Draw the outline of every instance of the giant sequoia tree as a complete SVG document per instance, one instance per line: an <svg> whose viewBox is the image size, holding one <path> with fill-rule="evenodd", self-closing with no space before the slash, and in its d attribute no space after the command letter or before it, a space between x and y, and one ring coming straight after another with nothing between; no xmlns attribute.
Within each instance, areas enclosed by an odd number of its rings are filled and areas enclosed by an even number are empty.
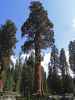
<svg viewBox="0 0 75 100"><path fill-rule="evenodd" d="M16 39L16 27L14 23L10 20L7 20L5 24L0 27L0 65L1 63L0 69L1 73L4 66L9 64L10 60L10 57L13 52L13 48L15 47Z"/></svg>
<svg viewBox="0 0 75 100"><path fill-rule="evenodd" d="M24 23L21 28L22 34L22 36L26 35L28 38L27 40L22 47L22 50L25 52L29 50L34 49L35 51L35 78L36 82L35 80L36 88L36 94L42 94L41 90L42 92L41 86L42 88L41 83L42 83L41 81L42 77L41 72L41 64L40 66L41 60L41 49L44 49L52 45L54 41L53 37L54 35L53 29L53 25L51 21L48 19L48 15L46 9L45 11L42 5L39 1L33 1L32 3L31 1L30 9L30 13L28 18Z"/></svg>

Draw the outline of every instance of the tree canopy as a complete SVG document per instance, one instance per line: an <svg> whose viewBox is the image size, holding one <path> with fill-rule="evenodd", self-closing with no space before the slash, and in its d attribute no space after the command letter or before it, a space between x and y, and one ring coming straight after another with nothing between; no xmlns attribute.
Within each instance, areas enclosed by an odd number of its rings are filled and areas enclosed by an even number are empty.
<svg viewBox="0 0 75 100"><path fill-rule="evenodd" d="M10 20L7 20L4 25L1 25L0 30L0 62L1 64L6 63L4 64L9 63L10 59L10 57L13 53L13 48L15 47L16 41L16 27L14 23Z"/></svg>

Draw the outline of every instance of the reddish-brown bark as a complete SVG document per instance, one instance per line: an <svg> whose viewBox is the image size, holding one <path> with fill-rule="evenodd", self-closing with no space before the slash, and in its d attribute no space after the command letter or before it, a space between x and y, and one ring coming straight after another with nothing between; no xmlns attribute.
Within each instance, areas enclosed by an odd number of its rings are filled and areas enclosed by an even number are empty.
<svg viewBox="0 0 75 100"><path fill-rule="evenodd" d="M43 80L42 75L42 68L41 63L39 63L35 65L35 87L36 91L35 95L43 95L43 82L42 78Z"/></svg>

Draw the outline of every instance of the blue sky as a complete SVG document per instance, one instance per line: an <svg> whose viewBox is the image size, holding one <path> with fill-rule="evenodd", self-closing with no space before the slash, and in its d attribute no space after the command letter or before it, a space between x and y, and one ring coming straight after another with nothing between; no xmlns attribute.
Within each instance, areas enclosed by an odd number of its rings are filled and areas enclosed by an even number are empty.
<svg viewBox="0 0 75 100"><path fill-rule="evenodd" d="M75 0L40 0L43 4L43 5L48 12L48 16L52 21L54 25L55 36L56 44L57 48L60 49L63 47L67 52L69 41L70 41L75 39ZM18 30L17 31L17 38L19 41L16 46L16 53L18 54L20 50L20 46L21 46L24 40L21 39L21 35L20 28L22 24L26 19L28 17L29 9L28 10L29 3L33 0L1 0L0 3L0 24L4 24L4 22L8 19L10 19L15 22L16 25Z"/></svg>

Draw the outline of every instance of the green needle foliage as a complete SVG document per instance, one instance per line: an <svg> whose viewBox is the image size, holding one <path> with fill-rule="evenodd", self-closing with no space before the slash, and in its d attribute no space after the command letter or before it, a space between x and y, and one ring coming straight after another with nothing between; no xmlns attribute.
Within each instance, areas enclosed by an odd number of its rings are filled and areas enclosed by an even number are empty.
<svg viewBox="0 0 75 100"><path fill-rule="evenodd" d="M32 1L30 7L29 6L30 10L30 13L28 18L24 23L21 28L22 33L22 37L27 36L27 41L25 41L24 45L22 47L23 52L27 52L31 50L32 49L36 50L35 51L35 85L36 83L35 88L36 92L37 90L36 94L44 94L40 92L42 91L42 86L42 84L41 86L42 82L41 77L42 77L41 70L41 66L40 64L42 59L41 54L41 49L45 49L51 46L54 42L54 34L53 27L53 23L49 20L47 12L39 1Z"/></svg>
<svg viewBox="0 0 75 100"><path fill-rule="evenodd" d="M40 62L40 49L43 49L48 47L52 45L54 41L54 37L53 39L54 35L53 28L53 23L49 20L47 12L39 1L35 1L31 2L31 4L29 8L30 8L30 13L28 18L24 23L21 28L22 34L23 37L24 35L28 37L27 41L26 41L22 47L22 50L25 52L29 50L33 49L35 50L35 54L38 62L39 60Z"/></svg>
<svg viewBox="0 0 75 100"><path fill-rule="evenodd" d="M70 66L73 72L75 73L75 41L70 41L69 46L69 60Z"/></svg>
<svg viewBox="0 0 75 100"><path fill-rule="evenodd" d="M3 66L4 63L4 65L9 63L10 61L10 57L13 53L13 48L15 47L16 41L16 27L14 23L10 20L9 21L8 19L4 25L1 25L0 30L0 62Z"/></svg>

